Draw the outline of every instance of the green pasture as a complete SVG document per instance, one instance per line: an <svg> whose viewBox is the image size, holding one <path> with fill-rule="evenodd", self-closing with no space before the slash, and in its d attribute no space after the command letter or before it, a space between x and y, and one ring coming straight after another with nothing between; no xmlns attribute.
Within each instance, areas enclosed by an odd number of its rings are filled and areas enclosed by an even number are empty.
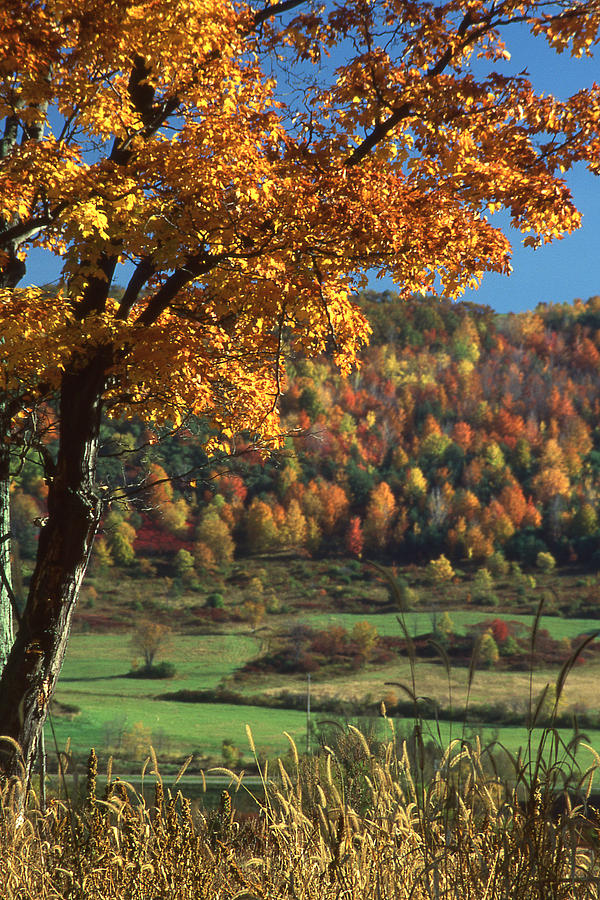
<svg viewBox="0 0 600 900"><path fill-rule="evenodd" d="M259 639L249 634L232 634L217 635L174 635L164 650L157 653L156 661L168 660L176 665L177 673L174 678L166 680L137 679L124 677L131 669L136 653L131 647L129 634L76 634L71 637L59 684L59 701L67 693L107 694L114 697L152 695L169 690L211 688L216 686L222 678L232 673L248 659L258 653Z"/></svg>
<svg viewBox="0 0 600 900"><path fill-rule="evenodd" d="M402 614L408 631L411 636L432 632L435 617L439 618L446 611L450 614L457 634L464 634L468 627L483 621L499 618L508 622L512 621L519 622L528 632L532 628L534 617L530 614L520 614L506 613L494 609L482 610L453 610L440 605L428 611L409 611ZM382 636L401 636L402 632L398 622L399 613L362 614L340 613L309 613L299 616L300 621L317 629L327 629L339 624L350 631L357 621L367 621L374 625ZM554 639L568 638L572 639L581 634L600 630L600 619L580 618L563 618L551 616L542 616L539 627L546 629Z"/></svg>
<svg viewBox="0 0 600 900"><path fill-rule="evenodd" d="M176 665L177 675L171 679L136 679L124 677L131 668L133 654L127 634L72 635L55 698L61 703L77 706L81 712L72 719L54 716L54 726L60 747L68 737L75 752L84 752L91 747L102 749L114 742L116 735L140 723L151 732L153 741L168 753L195 753L220 757L222 740L229 739L242 748L247 746L245 727L250 715L246 708L186 704L154 700L157 694L186 688L193 690L213 687L257 652L257 639L251 636L234 634L193 636L175 634L163 654L158 654L157 659L167 659ZM279 734L287 725L276 720L280 712L257 709L253 713L268 751L283 744ZM264 712L272 714L268 720Z"/></svg>
<svg viewBox="0 0 600 900"><path fill-rule="evenodd" d="M236 744L247 763L252 758L245 727L250 724L259 754L272 756L286 753L288 743L283 732L288 731L304 748L307 718L304 712L248 706L170 702L153 699L156 695L168 691L213 687L259 650L259 639L249 634L191 635L174 636L164 657L177 666L177 677L166 680L129 679L123 676L129 670L133 653L129 645L129 636L120 634L72 635L56 696L60 702L77 706L81 712L72 718L52 717L59 748L70 738L74 752L81 758L93 747L103 751L114 742L116 734L143 726L159 754L171 756L193 753L219 761L224 739ZM410 682L409 664L404 658L388 666L345 673L334 678L314 676L313 692L348 700L369 694L376 700L390 690L385 681ZM513 696L523 703L530 693L529 672L477 671L471 690L471 703L509 701ZM600 668L595 662L572 671L565 692L568 704L580 699L594 709ZM418 661L416 672L418 694L437 698L443 704L448 703L448 680L442 665L429 661ZM281 688L302 691L307 687L305 678L272 675L239 683L235 689L256 692ZM524 727L480 727L484 742L496 737L513 753L528 740ZM451 670L451 687L454 705L459 708L465 701L467 672L464 668ZM320 627L337 622L351 628L356 616L313 616L309 620ZM573 636L589 628L590 620L547 619L549 625L569 625ZM533 673L533 696L556 678L556 672L545 670ZM463 734L461 722L438 724L442 743ZM382 623L399 628L393 615L366 616L385 634ZM456 622L467 622L480 614L456 612ZM600 751L600 732L589 732L590 742ZM397 720L400 731L409 733L411 720ZM54 743L50 727L46 728L48 747ZM430 731L437 736L437 723L429 723ZM316 723L328 716L313 712ZM420 628L415 614L411 614L413 627Z"/></svg>
<svg viewBox="0 0 600 900"><path fill-rule="evenodd" d="M285 756L290 746L284 732L290 733L300 750L305 748L306 714L298 711L266 709L262 707L172 703L128 698L128 702L118 704L118 714L126 716L131 725L141 723L151 730L153 744L159 744L168 735L170 753L177 753L182 756L193 753L201 757L212 757L213 762L220 760L222 740L230 740L242 751L242 764L248 764L253 758L246 729L249 724L259 757ZM525 727L463 726L461 722L437 722L432 720L423 722L425 742L431 740L444 747L453 739L472 739L478 734L484 747L492 747L495 753L503 757L502 746L514 756L519 750L525 753L529 738ZM107 723L115 718L116 710L107 706L104 699L90 697L85 710L71 722L55 718L53 723L59 748L64 747L69 738L75 755L82 759L92 746L101 748L105 740ZM400 740L412 733L412 719L395 719L394 724ZM592 747L600 751L600 731L590 731L585 734ZM591 751L581 748L579 758L583 768L592 761ZM377 732L381 738L391 738L391 731L382 719ZM535 753L542 731L537 728L533 733L532 746ZM312 719L315 724L328 720L328 716L314 712ZM563 740L568 741L572 735L562 732ZM47 725L47 742L52 741ZM134 762L128 764L128 771L135 767Z"/></svg>
<svg viewBox="0 0 600 900"><path fill-rule="evenodd" d="M222 743L226 739L239 747L246 762L253 760L245 725L250 725L258 753L267 757L285 754L290 744L282 732L286 731L303 747L305 742L306 715L300 712L241 706L228 706L216 704L189 704L128 697L108 706L105 697L88 695L81 714L70 721L55 717L53 723L59 748L64 747L69 738L74 753L80 757L86 754L90 747L103 748L106 744L106 736L112 734L117 724L123 726L123 721L119 722L119 717L126 719L128 729L139 724L150 730L152 743L160 756L161 749L166 749L169 754L183 756L194 753L199 756L220 760ZM52 747L50 728L46 726L47 746Z"/></svg>

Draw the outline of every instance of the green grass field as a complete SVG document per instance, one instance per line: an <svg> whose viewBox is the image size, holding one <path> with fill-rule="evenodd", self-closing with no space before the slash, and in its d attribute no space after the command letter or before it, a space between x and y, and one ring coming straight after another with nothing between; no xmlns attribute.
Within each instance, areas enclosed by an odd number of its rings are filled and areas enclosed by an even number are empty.
<svg viewBox="0 0 600 900"><path fill-rule="evenodd" d="M285 754L289 744L283 732L287 731L303 748L306 734L306 715L300 712L247 706L229 706L214 704L187 704L128 697L124 702L108 706L105 697L89 696L84 711L71 722L55 717L54 724L59 748L63 748L70 737L72 750L81 757L88 753L90 747L103 748L106 744L106 736L114 733L116 718L124 716L127 722L117 723L129 728L141 724L151 731L151 740L160 757L160 749L166 749L169 755L184 756L192 753L205 760L209 757L214 764L221 760L221 746L224 739L232 742L242 751L242 762L249 763L253 758L246 731L246 725L250 725L259 755L272 757ZM46 725L47 746L52 747L52 738ZM140 752L140 760L147 751Z"/></svg>
<svg viewBox="0 0 600 900"><path fill-rule="evenodd" d="M306 716L303 712L260 707L170 702L153 699L156 695L185 688L192 690L213 687L259 651L260 639L248 633L214 635L175 635L164 656L177 666L177 675L168 681L124 678L133 657L128 635L102 634L72 635L56 696L58 701L78 707L80 712L72 718L52 717L59 748L70 738L74 754L83 758L92 746L101 751L119 746L119 736L141 730L147 741L152 741L159 756L172 757L194 753L203 761L220 762L222 743L226 739L238 747L246 764L252 759L245 728L250 724L259 754L272 756L286 753L289 743L282 732L287 731L304 747L306 731ZM335 677L317 676L313 682L313 697L328 696L350 699L370 695L375 704L392 689L385 682L411 682L409 663L402 659L384 668L367 668ZM531 688L528 672L477 671L471 690L472 704L502 702L527 703ZM449 703L449 687L456 709L465 703L467 669L453 669L450 684L440 663L419 660L416 671L417 693ZM584 702L595 709L600 664L590 664L572 671L565 692L566 703ZM270 676L236 684L236 689L256 693L263 689L273 692L283 688L303 692L307 686L304 676ZM525 728L482 728L484 742L495 736L513 753L527 741ZM568 620L548 618L544 624L556 635L555 626L569 626L573 636L589 628L590 620ZM320 616L316 614L302 619L323 628L335 621L351 628L357 616ZM399 626L392 615L361 616L374 622L381 633L390 633ZM555 681L556 671L535 671L532 687L534 699L547 682ZM442 740L462 734L462 723L439 723ZM452 614L458 626L487 617L483 614L459 611ZM409 628L426 628L430 621L428 614L410 614ZM600 731L588 734L593 745L600 750ZM412 722L398 720L398 728L407 734ZM53 744L50 726L46 728L48 748ZM314 722L327 717L322 714L313 713ZM437 731L436 723L429 724L433 734Z"/></svg>
<svg viewBox="0 0 600 900"><path fill-rule="evenodd" d="M434 611L410 611L403 614L409 634L413 636L432 632L434 615L440 616L443 612L448 611L452 619L457 634L463 634L469 626L480 622L497 618L518 622L526 629L531 630L534 616L500 612L494 609L458 610L439 608ZM357 614L339 613L332 614L308 613L299 616L300 620L317 629L325 629L335 625L341 625L350 631L357 621L366 620L375 626L381 635L401 636L397 613L367 614ZM600 619L580 618L567 619L553 616L542 616L539 628L545 628L556 640L567 636L570 640L583 633L600 630Z"/></svg>
<svg viewBox="0 0 600 900"><path fill-rule="evenodd" d="M162 654L158 653L157 659L173 660L177 669L176 677L165 681L123 678L131 670L135 652L131 647L128 634L73 634L70 641L60 680L60 692L136 696L140 694L151 695L167 690L211 688L255 654L259 647L259 639L248 633L198 636L174 635Z"/></svg>
<svg viewBox="0 0 600 900"><path fill-rule="evenodd" d="M291 720L305 721L299 713L283 719L277 711L219 706L197 705L154 700L157 694L184 688L197 689L214 687L257 651L257 638L247 635L174 636L165 656L177 665L177 677L163 680L134 679L123 677L130 669L133 655L127 635L72 635L55 698L61 703L77 706L81 712L71 720L54 716L54 726L60 747L69 736L74 752L81 754L93 746L102 749L114 743L117 735L140 724L149 731L158 749L170 754L192 753L220 758L222 740L229 739L245 750L248 744L245 732L245 722L256 721L266 753L279 752L285 740L280 733L285 729L294 731L301 727Z"/></svg>

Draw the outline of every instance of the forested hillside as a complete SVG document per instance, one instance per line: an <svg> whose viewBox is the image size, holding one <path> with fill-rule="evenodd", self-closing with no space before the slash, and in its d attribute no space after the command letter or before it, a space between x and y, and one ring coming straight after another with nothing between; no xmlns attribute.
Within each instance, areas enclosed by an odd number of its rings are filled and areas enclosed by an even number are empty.
<svg viewBox="0 0 600 900"><path fill-rule="evenodd" d="M237 443L235 458L216 467L207 462L195 437L202 423L189 422L169 440L134 423L106 423L102 454L105 477L130 500L112 507L94 551L95 565L131 565L155 558L173 567L175 573L205 569L240 556L293 549L311 555L347 554L391 561L426 561L443 553L454 560L484 560L497 553L531 564L541 551L550 551L559 562L600 563L597 551L600 480L600 297L516 315L496 316L489 308L422 298L400 304L391 294L368 293L359 298L374 329L370 346L364 351L360 370L343 379L328 359L290 362L281 408L288 437L284 449L267 458ZM46 487L34 458L28 458L13 483L12 528L24 558L33 555ZM140 491L142 481L157 483ZM55 437L50 427L45 441Z"/></svg>

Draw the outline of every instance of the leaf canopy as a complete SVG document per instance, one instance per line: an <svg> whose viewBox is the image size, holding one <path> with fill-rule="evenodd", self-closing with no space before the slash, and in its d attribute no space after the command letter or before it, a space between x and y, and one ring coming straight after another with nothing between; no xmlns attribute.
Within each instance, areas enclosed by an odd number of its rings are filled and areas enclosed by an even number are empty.
<svg viewBox="0 0 600 900"><path fill-rule="evenodd" d="M600 11L598 2L424 2L351 0L338 4L293 0L261 5L220 0L5 0L0 11L0 111L5 126L0 145L0 263L6 271L0 302L5 389L24 383L33 392L58 386L64 367L83 366L100 347L111 352L104 400L113 413L179 421L188 410L207 416L226 436L242 428L266 435L275 434L285 349L312 355L331 350L344 371L353 365L370 329L351 296L373 269L392 276L404 294L437 289L454 298L490 271L509 273L511 244L489 215L504 207L529 244L560 238L581 223L562 175L578 160L599 171L600 91L596 85L565 101L537 94L525 74L507 74L509 53L502 37L508 25L521 23L560 52L588 53L597 40ZM37 287L17 288L10 274L32 247L41 247L63 259L62 278L58 291ZM111 291L124 278L124 290Z"/></svg>

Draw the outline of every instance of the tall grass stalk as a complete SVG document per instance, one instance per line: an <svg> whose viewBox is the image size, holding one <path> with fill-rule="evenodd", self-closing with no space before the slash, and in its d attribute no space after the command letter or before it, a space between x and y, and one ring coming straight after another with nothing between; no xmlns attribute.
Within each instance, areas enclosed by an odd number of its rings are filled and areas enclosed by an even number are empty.
<svg viewBox="0 0 600 900"><path fill-rule="evenodd" d="M260 761L250 727L247 733L265 796L254 797L259 813L245 817L235 811L236 792L248 789L243 776L226 769L213 770L230 778L229 790L222 791L220 809L208 812L192 806L177 787L189 761L185 762L171 788L164 787L153 750L143 768L143 777L155 778L154 802L148 807L141 792L109 776L103 798L96 794L97 759L90 753L85 796L77 806L67 795L49 800L44 810L31 791L23 816L23 789L16 778L0 788L0 897L42 900L150 900L372 900L600 900L600 826L588 803L600 759L575 725L572 738L566 741L555 726L556 711L567 676L589 641L585 640L561 670L554 688L554 707L548 726L537 728L550 687L535 704L531 686L529 727L523 749L513 755L495 741L487 748L470 735L466 718L444 747L439 727L432 743L419 716L417 662L414 645L400 615L411 670L410 683L396 685L413 700L415 717L413 735L402 738L382 702L381 712L386 731L384 741L352 725L332 725L318 752L302 756L289 734L290 752L270 774L268 763ZM476 676L477 649L468 672L467 695ZM440 646L439 655L446 670L452 703L450 662ZM532 629L532 657L541 613L541 604Z"/></svg>

